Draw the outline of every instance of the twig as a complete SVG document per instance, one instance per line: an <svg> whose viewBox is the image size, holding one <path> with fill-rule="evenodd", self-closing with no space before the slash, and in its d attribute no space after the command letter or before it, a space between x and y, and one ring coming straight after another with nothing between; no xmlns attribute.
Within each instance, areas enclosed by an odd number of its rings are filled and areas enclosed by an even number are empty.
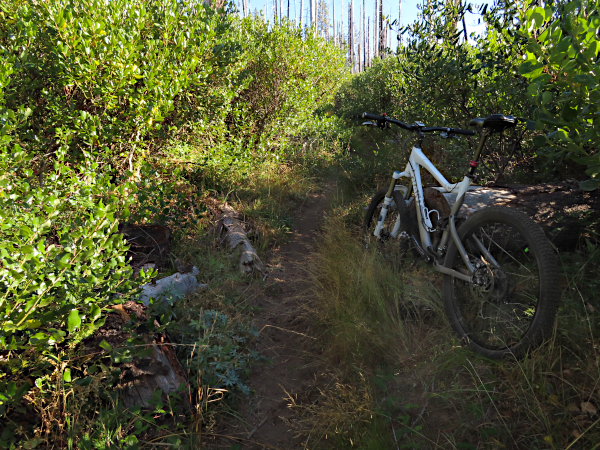
<svg viewBox="0 0 600 450"><path fill-rule="evenodd" d="M396 449L399 450L399 449L396 433L394 428L393 423L391 423L393 435L396 446Z"/></svg>
<svg viewBox="0 0 600 450"><path fill-rule="evenodd" d="M252 438L252 437L258 430L267 420L269 416L269 415L273 410L275 408L271 408L266 414L262 421L250 432L247 438L248 440Z"/></svg>

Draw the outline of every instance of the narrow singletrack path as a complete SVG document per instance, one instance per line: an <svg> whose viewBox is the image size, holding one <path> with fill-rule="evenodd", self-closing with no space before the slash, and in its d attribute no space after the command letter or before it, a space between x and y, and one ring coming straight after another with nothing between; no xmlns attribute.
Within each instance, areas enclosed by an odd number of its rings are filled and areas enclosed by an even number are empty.
<svg viewBox="0 0 600 450"><path fill-rule="evenodd" d="M314 354L314 339L310 334L306 308L311 295L311 286L308 272L310 253L314 250L318 231L335 190L335 184L327 184L321 190L309 195L309 200L297 211L292 239L275 252L271 259L268 282L264 295L256 299L251 306L257 308L253 321L255 326L262 330L257 345L259 351L270 361L253 365L248 385L256 392L241 404L238 412L243 420L236 421L235 428L228 430L228 434L244 439L242 449L275 449L288 450L306 448L308 436L299 428L297 411L290 404L300 404L315 399L320 385L318 356Z"/></svg>

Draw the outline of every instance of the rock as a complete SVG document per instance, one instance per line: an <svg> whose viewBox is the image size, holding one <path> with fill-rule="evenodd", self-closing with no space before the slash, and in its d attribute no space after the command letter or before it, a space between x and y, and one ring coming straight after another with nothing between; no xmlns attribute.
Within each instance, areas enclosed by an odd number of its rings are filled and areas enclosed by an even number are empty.
<svg viewBox="0 0 600 450"><path fill-rule="evenodd" d="M502 189L497 189L475 186L471 186L465 196L465 200L457 216L467 217L474 212L487 206L492 206L506 205L512 200L516 198L511 192L510 190ZM451 208L456 200L457 195L452 193L447 193L442 187L433 187L442 193Z"/></svg>
<svg viewBox="0 0 600 450"><path fill-rule="evenodd" d="M178 405L176 410L178 414L183 414L190 408L190 393L186 373L178 359L166 333L150 334L147 330L147 321L151 320L147 307L132 301L128 301L122 304L114 305L105 317L105 323L93 336L85 340L85 353L88 357L90 362L100 360L107 352L123 350L128 347L128 340L133 337L142 339L144 344L135 348L139 350L148 350L132 358L125 357L123 362L113 362L112 367L120 369L118 373L117 389L120 399L127 408L132 408L136 406L151 407L151 403L154 392L160 390L162 394L162 399L165 403L167 394L176 392L183 388L179 395L182 401ZM130 320L134 315L139 325L136 329L132 329L127 325L132 325ZM100 346L104 340L112 350L106 350L106 346ZM158 323L154 320L154 325L158 328Z"/></svg>
<svg viewBox="0 0 600 450"><path fill-rule="evenodd" d="M207 284L199 284L196 277L199 273L198 267L193 266L191 272L185 273L179 273L154 281L156 282L146 284L141 287L142 291L139 298L147 307L151 298L155 300L159 300L166 304L170 299L174 301L181 299L186 295L191 294L199 290L208 288Z"/></svg>

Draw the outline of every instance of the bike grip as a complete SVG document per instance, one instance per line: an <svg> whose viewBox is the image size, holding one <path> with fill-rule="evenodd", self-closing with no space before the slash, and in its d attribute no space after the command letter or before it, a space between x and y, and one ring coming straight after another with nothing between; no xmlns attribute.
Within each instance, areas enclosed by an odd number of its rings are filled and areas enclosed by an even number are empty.
<svg viewBox="0 0 600 450"><path fill-rule="evenodd" d="M363 118L380 121L387 120L387 118L383 116L373 114L365 112L362 114L362 118Z"/></svg>
<svg viewBox="0 0 600 450"><path fill-rule="evenodd" d="M461 129L457 129L454 128L453 127L451 132L455 134L470 135L474 135L477 133L473 130Z"/></svg>

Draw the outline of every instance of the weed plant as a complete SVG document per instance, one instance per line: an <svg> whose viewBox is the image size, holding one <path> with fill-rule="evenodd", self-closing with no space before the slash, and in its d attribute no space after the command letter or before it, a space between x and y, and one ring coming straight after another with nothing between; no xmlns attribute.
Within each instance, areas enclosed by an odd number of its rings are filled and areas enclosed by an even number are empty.
<svg viewBox="0 0 600 450"><path fill-rule="evenodd" d="M359 441L361 448L388 448L390 442L402 448L549 448L594 448L599 440L600 373L598 297L596 274L599 262L599 248L594 240L584 241L575 252L561 254L563 300L553 337L520 361L495 362L484 359L464 348L451 332L441 306L441 277L408 254L389 250L365 249L359 224L366 204L366 195L337 206L327 224L321 244L315 256L314 286L315 290L314 314L322 334L323 352L338 369L336 376L346 392L354 392L351 398L338 392L338 387L324 392L317 406L307 408L320 419L312 422L315 435L321 438L316 448L351 448ZM391 441L380 445L381 432L388 433ZM337 413L356 408L356 414Z"/></svg>
<svg viewBox="0 0 600 450"><path fill-rule="evenodd" d="M187 360L196 400L209 388L228 394L245 390L243 375L256 356L246 348L255 333L240 314L246 297L261 287L235 277L229 254L212 246L219 203L229 201L251 222L251 237L262 253L286 239L293 213L314 181L299 164L313 167L332 157L319 152L324 141L336 142L336 119L324 107L348 73L341 50L287 23L271 26L258 16L241 20L223 10L177 1L92 2L52 1L27 3L0 1L0 229L0 311L0 447L136 448L143 445L192 445L190 438L203 431L198 424L212 421L205 401L190 422L176 418L183 393L157 394L152 408L131 410L119 401L118 388L122 367L148 349L140 333L173 331L183 360ZM114 306L136 297L136 288L155 274L133 280L126 257L127 245L117 232L120 221L140 224L159 223L173 228L175 255L199 266L211 289L189 300L190 310L176 306L153 311L158 321L126 324L123 343L100 342L91 360L82 348L114 313ZM208 257L191 249L202 244L217 256Z"/></svg>

